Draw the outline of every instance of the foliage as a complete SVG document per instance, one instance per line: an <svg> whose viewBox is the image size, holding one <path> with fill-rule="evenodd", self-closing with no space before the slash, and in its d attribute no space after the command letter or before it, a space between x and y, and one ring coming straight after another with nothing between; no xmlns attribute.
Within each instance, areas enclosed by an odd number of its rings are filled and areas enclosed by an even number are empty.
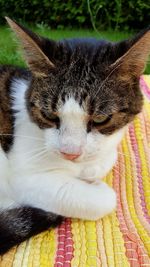
<svg viewBox="0 0 150 267"><path fill-rule="evenodd" d="M150 5L148 0L115 0L111 1L107 0L69 0L65 1L59 0L34 0L30 1L22 0L0 0L0 8L1 12L0 23L4 23L4 16L9 16L19 21L26 21L29 23L34 23L40 25L47 25L53 28L63 29L65 27L82 28L91 28L92 26L96 30L108 29L108 28L129 30L130 29L138 29L145 28L150 22Z"/></svg>

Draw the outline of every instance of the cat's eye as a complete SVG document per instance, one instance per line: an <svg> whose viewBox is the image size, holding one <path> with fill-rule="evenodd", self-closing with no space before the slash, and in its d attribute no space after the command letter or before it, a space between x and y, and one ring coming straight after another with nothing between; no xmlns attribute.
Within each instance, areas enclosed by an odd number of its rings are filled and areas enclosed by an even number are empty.
<svg viewBox="0 0 150 267"><path fill-rule="evenodd" d="M51 114L48 116L49 120L54 121L56 121L60 118L58 116L54 114Z"/></svg>
<svg viewBox="0 0 150 267"><path fill-rule="evenodd" d="M126 108L122 109L121 108L120 112L125 113L129 112L128 111L128 109Z"/></svg>
<svg viewBox="0 0 150 267"><path fill-rule="evenodd" d="M111 119L112 115L107 116L109 115L99 115L101 116L97 116L93 118L93 121L96 126L97 123L97 125L106 123L107 122Z"/></svg>
<svg viewBox="0 0 150 267"><path fill-rule="evenodd" d="M47 120L55 123L59 122L59 117L53 113L47 115L45 112L41 112L43 117Z"/></svg>

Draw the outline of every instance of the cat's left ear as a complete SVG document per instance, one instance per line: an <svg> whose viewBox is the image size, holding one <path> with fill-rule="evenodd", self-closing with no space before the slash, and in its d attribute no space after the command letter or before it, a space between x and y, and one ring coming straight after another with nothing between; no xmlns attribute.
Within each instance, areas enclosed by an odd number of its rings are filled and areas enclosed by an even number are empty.
<svg viewBox="0 0 150 267"><path fill-rule="evenodd" d="M18 24L9 18L7 17L5 17L8 23L12 29L16 34L22 45L25 59L31 71L37 76L47 76L50 70L55 68L55 66L46 55L41 48L42 46L43 39L39 36L22 26Z"/></svg>
<svg viewBox="0 0 150 267"><path fill-rule="evenodd" d="M130 79L130 77L139 77L143 72L149 57L150 53L150 28L143 32L145 33L141 33L136 37L132 40L128 40L128 46L129 48L126 53L115 61L110 67L113 70L124 79Z"/></svg>

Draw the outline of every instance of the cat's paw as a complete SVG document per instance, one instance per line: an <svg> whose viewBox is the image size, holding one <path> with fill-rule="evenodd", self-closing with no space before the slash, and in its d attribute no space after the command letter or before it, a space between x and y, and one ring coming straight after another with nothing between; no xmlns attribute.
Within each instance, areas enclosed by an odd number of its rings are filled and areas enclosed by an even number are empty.
<svg viewBox="0 0 150 267"><path fill-rule="evenodd" d="M81 170L80 177L81 179L86 181L90 183L94 182L99 179L101 178L101 167L97 165L91 166L91 165L89 166L85 166L85 168Z"/></svg>
<svg viewBox="0 0 150 267"><path fill-rule="evenodd" d="M100 184L96 186L97 188L95 191L95 195L90 197L93 197L94 205L93 207L89 207L89 213L88 215L90 220L97 220L112 212L116 207L117 201L116 194L114 190L106 184L103 182L100 183Z"/></svg>

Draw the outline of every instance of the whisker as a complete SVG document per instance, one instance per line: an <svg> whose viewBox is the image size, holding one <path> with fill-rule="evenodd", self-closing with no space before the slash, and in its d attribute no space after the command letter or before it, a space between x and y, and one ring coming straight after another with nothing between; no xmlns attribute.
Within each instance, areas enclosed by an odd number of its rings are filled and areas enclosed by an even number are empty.
<svg viewBox="0 0 150 267"><path fill-rule="evenodd" d="M40 168L40 172L45 172L52 171L50 172L57 171L58 171L58 168L56 167L57 168L48 167L46 168ZM59 170L60 171L62 169L65 170L62 168L60 169Z"/></svg>
<svg viewBox="0 0 150 267"><path fill-rule="evenodd" d="M99 112L104 115L105 115L109 118L111 118L111 116L106 113L102 111Z"/></svg>
<svg viewBox="0 0 150 267"><path fill-rule="evenodd" d="M39 157L44 155L47 151L45 148L41 150L40 151L40 152L28 158L24 161L25 164L30 161L33 160L34 160ZM14 158L14 160L15 160L15 159ZM24 165L23 164L23 166L24 166Z"/></svg>
<svg viewBox="0 0 150 267"><path fill-rule="evenodd" d="M113 98L113 101L112 99L104 100L101 102L101 104L109 102L114 102L115 99L115 101L119 99L117 98Z"/></svg>
<svg viewBox="0 0 150 267"><path fill-rule="evenodd" d="M27 166L28 168L28 165L31 171L35 170L37 172L35 173L39 173L37 171L37 166L36 168L34 164L32 165L33 164L29 165L29 161L25 161L24 164L21 165L21 168L23 168ZM35 160L37 160L37 164L42 158L42 160L46 158L48 156L43 153L43 155L41 155Z"/></svg>
<svg viewBox="0 0 150 267"><path fill-rule="evenodd" d="M113 98L113 101L112 99L104 100L101 102L101 104L108 103L110 102L111 104L111 102L114 103L114 101L118 101L118 100L118 98ZM120 100L119 100L120 103L122 101Z"/></svg>
<svg viewBox="0 0 150 267"><path fill-rule="evenodd" d="M122 153L118 151L116 152L120 155L122 155L126 157L130 158L130 156L126 154Z"/></svg>
<svg viewBox="0 0 150 267"><path fill-rule="evenodd" d="M15 150L15 152L20 152L21 155L28 155L29 153L29 155L33 153L34 154L36 152L41 151L47 147L45 146L31 150L27 152L22 153L20 150Z"/></svg>
<svg viewBox="0 0 150 267"><path fill-rule="evenodd" d="M117 170L116 169L118 164L119 167L119 165L125 169L125 171L128 170L126 171L132 172L132 168L135 172L137 169L135 165L132 165L131 169L130 169L125 165L127 164L125 164L120 161L118 161L113 167L113 169Z"/></svg>
<svg viewBox="0 0 150 267"><path fill-rule="evenodd" d="M112 108L113 113L118 112L118 110L115 105L114 102L115 104L115 100L118 102L116 103L121 103L121 100L116 99L115 98L112 100L108 100L100 102L100 105L105 104L103 103L111 105L111 110ZM102 110L101 109L100 113L109 117L111 116L107 113L106 113Z"/></svg>
<svg viewBox="0 0 150 267"><path fill-rule="evenodd" d="M0 136L10 136L19 137L33 139L43 141L44 139L45 138L41 139L43 138L39 138L31 136L22 135L8 134L4 134L0 133Z"/></svg>
<svg viewBox="0 0 150 267"><path fill-rule="evenodd" d="M44 149L42 150L38 153L34 155L33 156L28 158L27 161L35 160L36 159L46 153L47 151L48 150Z"/></svg>

